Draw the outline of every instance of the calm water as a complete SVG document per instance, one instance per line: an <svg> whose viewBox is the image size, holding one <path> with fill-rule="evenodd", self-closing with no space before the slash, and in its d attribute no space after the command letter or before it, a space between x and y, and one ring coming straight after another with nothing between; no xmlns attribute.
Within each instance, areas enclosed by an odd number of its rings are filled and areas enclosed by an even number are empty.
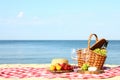
<svg viewBox="0 0 120 80"><path fill-rule="evenodd" d="M72 51L73 48L77 49L79 48L83 48L87 47L87 40L45 40L31 41L33 40L29 41L23 41L25 40L20 41L22 40L16 41L11 40L8 40L4 41L0 41L0 64L5 64L10 63L8 64L17 63L26 63L30 64L35 63L50 63L53 58L67 58L71 64L73 61L71 59L70 55ZM120 41L118 40L113 40L115 41L110 40L107 49L108 50L107 57L108 55L106 62L108 64L120 64Z"/></svg>

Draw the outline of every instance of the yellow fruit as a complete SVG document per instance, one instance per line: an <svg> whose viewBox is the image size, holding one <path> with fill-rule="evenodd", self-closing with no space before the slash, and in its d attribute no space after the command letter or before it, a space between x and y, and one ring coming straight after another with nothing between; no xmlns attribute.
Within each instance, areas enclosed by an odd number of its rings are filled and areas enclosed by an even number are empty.
<svg viewBox="0 0 120 80"><path fill-rule="evenodd" d="M52 71L56 70L56 66L52 65L50 67L51 72Z"/></svg>
<svg viewBox="0 0 120 80"><path fill-rule="evenodd" d="M62 69L63 68L59 65L57 65L56 67L56 71L57 69L58 71Z"/></svg>

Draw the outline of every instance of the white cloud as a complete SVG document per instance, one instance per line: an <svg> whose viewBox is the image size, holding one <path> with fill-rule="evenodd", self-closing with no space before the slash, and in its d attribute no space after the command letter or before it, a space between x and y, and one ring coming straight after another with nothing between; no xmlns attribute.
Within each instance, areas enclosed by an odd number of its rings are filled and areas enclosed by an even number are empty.
<svg viewBox="0 0 120 80"><path fill-rule="evenodd" d="M22 18L24 16L24 12L20 11L22 12L19 12L17 16L18 18Z"/></svg>

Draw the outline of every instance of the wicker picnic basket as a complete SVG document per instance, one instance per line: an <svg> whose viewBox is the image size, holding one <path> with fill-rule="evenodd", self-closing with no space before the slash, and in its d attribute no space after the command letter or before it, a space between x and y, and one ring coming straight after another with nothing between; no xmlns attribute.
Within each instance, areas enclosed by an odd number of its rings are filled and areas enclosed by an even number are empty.
<svg viewBox="0 0 120 80"><path fill-rule="evenodd" d="M92 34L89 36L88 43L88 48L86 48L88 51L90 56L87 62L90 66L98 67L97 68L97 69L101 70L105 61L107 56L103 56L92 51L96 48L101 48L107 41L104 39L102 39L98 40L98 38L96 34ZM83 55L82 50L78 50L77 52L78 60L78 66L80 67L85 63L86 63L84 59L83 61L83 57L82 53ZM95 36L96 40L95 44L91 47L90 48L90 44L92 36Z"/></svg>

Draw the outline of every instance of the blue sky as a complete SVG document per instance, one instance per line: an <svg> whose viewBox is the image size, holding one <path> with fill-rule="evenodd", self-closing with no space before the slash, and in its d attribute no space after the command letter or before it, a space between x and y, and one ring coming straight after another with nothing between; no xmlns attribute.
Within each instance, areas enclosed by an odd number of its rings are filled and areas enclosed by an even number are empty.
<svg viewBox="0 0 120 80"><path fill-rule="evenodd" d="M0 40L75 40L88 39L88 37L91 33L95 33L101 38L103 37L107 39L115 39L119 40L120 38L120 0L1 0L0 3Z"/></svg>

